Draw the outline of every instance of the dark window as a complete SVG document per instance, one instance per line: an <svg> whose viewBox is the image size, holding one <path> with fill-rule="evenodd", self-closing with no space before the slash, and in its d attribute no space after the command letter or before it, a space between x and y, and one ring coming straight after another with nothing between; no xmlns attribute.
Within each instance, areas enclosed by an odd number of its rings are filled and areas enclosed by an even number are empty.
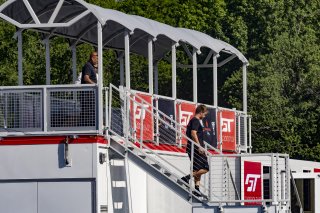
<svg viewBox="0 0 320 213"><path fill-rule="evenodd" d="M303 201L304 211L311 211L311 179L303 179Z"/></svg>

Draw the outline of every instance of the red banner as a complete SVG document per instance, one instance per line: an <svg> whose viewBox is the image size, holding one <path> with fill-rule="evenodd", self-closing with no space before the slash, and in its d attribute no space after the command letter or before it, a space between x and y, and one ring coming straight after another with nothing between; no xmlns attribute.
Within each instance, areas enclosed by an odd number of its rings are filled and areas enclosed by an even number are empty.
<svg viewBox="0 0 320 213"><path fill-rule="evenodd" d="M218 141L220 142L221 139L220 134L220 128L222 131L222 147L223 151L230 151L235 152L236 150L236 117L235 112L231 111L224 110L218 112L217 120L219 125L218 125L217 129ZM218 149L220 149L220 145L218 142ZM220 118L221 116L221 120L220 122Z"/></svg>
<svg viewBox="0 0 320 213"><path fill-rule="evenodd" d="M143 141L153 141L154 139L154 127L152 115L152 96L146 94L136 93L134 98L136 102L131 101L131 107L130 105L131 113L131 124L132 128L136 130L136 138L140 140L141 132L141 117L143 120ZM142 110L141 106L143 105L143 106L147 110Z"/></svg>
<svg viewBox="0 0 320 213"><path fill-rule="evenodd" d="M196 104L193 104L185 102L181 102L181 103L176 105L176 108L177 122L182 125L182 126L186 128L189 122L194 115L196 107ZM182 140L182 144L186 144L187 143L187 139L183 137ZM185 131L181 131L184 133L185 135Z"/></svg>
<svg viewBox="0 0 320 213"><path fill-rule="evenodd" d="M320 173L320 169L318 168L314 168L314 173Z"/></svg>
<svg viewBox="0 0 320 213"><path fill-rule="evenodd" d="M262 200L262 185L263 187L262 180L262 164L258 162L256 162L244 161L244 180L243 178L244 184L244 199L247 200ZM261 202L247 202L243 204L246 205L261 205Z"/></svg>

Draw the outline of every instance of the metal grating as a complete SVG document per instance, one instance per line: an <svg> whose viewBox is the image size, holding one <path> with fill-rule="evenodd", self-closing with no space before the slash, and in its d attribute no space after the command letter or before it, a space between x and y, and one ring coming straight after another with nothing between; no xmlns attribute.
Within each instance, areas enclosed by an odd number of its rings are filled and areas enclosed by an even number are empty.
<svg viewBox="0 0 320 213"><path fill-rule="evenodd" d="M11 131L22 129L25 131L32 130L42 130L42 91L16 91L12 91L8 92L8 91L0 93L0 128L2 128Z"/></svg>
<svg viewBox="0 0 320 213"><path fill-rule="evenodd" d="M49 112L50 116L48 130L65 130L76 127L81 128L91 128L96 127L97 117L97 107L96 103L97 95L95 89L79 90L71 89L67 89L63 90L59 89L59 90L48 91L49 95L49 105L50 103Z"/></svg>

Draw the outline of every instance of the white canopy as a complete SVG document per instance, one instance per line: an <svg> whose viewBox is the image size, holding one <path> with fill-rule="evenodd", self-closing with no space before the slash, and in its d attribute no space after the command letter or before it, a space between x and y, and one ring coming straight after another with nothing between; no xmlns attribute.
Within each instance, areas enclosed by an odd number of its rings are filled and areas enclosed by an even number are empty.
<svg viewBox="0 0 320 213"><path fill-rule="evenodd" d="M60 35L68 38L75 42L79 41L86 42L97 45L97 21L101 23L103 27L103 42L104 48L111 48L120 50L124 49L123 35L126 30L130 32L130 51L148 57L148 40L151 35L154 41L154 51L153 56L155 61L163 58L166 53L170 51L173 43L185 43L194 47L199 52L201 47L205 47L210 49L216 53L223 51L236 56L246 65L248 62L244 55L234 47L220 40L211 37L203 33L189 29L177 28L149 19L140 16L130 15L117 11L100 7L95 5L89 4L82 0L9 0L0 6L0 17L9 22L22 29L31 28L35 30L53 35Z"/></svg>

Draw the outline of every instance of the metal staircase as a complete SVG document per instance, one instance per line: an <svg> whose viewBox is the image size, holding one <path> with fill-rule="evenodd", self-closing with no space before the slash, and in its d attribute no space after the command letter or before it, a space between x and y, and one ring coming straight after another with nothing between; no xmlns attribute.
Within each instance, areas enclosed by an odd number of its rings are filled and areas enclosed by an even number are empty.
<svg viewBox="0 0 320 213"><path fill-rule="evenodd" d="M191 140L184 134L177 131L175 127L179 127L182 129L178 123L152 106L137 97L133 97L131 93L122 88L117 88L112 85L111 84L109 94L109 112L108 116L109 121L108 138L112 151L123 157L128 159L133 162L148 173L177 194L184 199L196 205L208 205L207 200L208 193L209 191L208 186L203 185L199 186L204 193L199 197L195 196L193 192L201 193L194 188L192 177L189 184L181 180L181 177L192 173L191 169L189 173L182 171L163 157L157 152L150 148L150 144L154 145L158 145L156 141L144 140L142 135L151 135L150 130L142 128L146 125L151 125L151 123L140 123L140 129L138 133L133 127L133 120L135 116L132 112L133 107L139 107L141 111L139 115L141 118L152 115L163 128L162 133L167 142L162 141L162 144L167 145L167 151L177 151L182 152L183 148L177 142L176 135L187 140ZM213 155L209 152L211 151L219 152L220 151L208 145L206 145L205 150L207 156ZM194 144L194 149L198 148L198 144ZM193 162L191 162L190 168L192 168ZM142 121L148 119L140 119Z"/></svg>

